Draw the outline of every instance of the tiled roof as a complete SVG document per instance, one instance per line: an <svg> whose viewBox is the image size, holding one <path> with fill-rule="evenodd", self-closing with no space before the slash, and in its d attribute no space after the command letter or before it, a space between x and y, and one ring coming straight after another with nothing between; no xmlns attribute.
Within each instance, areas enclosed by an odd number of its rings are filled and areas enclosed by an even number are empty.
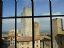
<svg viewBox="0 0 64 48"><path fill-rule="evenodd" d="M12 45L7 48L16 48L14 47L16 46Z"/></svg>
<svg viewBox="0 0 64 48"><path fill-rule="evenodd" d="M26 42L24 41L32 41L32 37L28 36L19 36L21 37L17 37L17 41L19 42L19 41L23 42L22 41ZM33 39L36 40L40 40L40 36L37 36Z"/></svg>
<svg viewBox="0 0 64 48"><path fill-rule="evenodd" d="M41 36L40 40L51 40L51 38L47 36Z"/></svg>

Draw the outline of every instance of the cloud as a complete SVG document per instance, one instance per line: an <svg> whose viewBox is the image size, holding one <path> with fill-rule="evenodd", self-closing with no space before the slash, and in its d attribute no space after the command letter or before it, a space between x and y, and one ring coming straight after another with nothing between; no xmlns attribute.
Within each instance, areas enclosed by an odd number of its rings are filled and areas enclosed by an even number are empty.
<svg viewBox="0 0 64 48"><path fill-rule="evenodd" d="M3 23L15 23L15 20L13 19L3 19Z"/></svg>
<svg viewBox="0 0 64 48"><path fill-rule="evenodd" d="M8 23L6 24L11 23L15 23L15 19L3 19L3 23ZM17 23L20 23L21 21L21 19L17 19Z"/></svg>
<svg viewBox="0 0 64 48"><path fill-rule="evenodd" d="M62 15L62 13L60 12L56 12L51 14L55 15Z"/></svg>
<svg viewBox="0 0 64 48"><path fill-rule="evenodd" d="M60 12L53 12L52 15L62 15L62 13ZM44 13L41 15L50 15L49 11L48 13Z"/></svg>

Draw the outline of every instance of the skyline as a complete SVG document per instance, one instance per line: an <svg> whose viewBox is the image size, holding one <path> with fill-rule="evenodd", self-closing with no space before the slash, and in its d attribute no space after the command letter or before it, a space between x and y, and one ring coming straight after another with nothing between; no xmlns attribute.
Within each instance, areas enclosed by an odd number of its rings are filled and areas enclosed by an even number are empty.
<svg viewBox="0 0 64 48"><path fill-rule="evenodd" d="M35 20L34 21L39 23L40 27L40 32L50 32L50 18L35 18ZM14 19L10 20L12 19L5 19L3 20L2 31L4 32L8 32L10 30L15 28L15 20ZM20 33L21 29L21 24L22 26L21 21L21 19L17 19L17 28L19 31ZM64 28L64 18L62 18L63 22L63 30ZM53 19L55 19L54 17Z"/></svg>

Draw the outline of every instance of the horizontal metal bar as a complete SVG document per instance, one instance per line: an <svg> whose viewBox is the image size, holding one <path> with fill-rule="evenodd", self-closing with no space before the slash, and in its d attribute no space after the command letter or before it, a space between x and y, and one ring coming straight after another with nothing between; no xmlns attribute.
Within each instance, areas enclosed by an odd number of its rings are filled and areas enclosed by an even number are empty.
<svg viewBox="0 0 64 48"><path fill-rule="evenodd" d="M16 17L0 17L2 19L6 19L17 18L32 18L32 16L18 16ZM45 15L43 16L34 16L34 18L38 18L45 17L50 17L50 15ZM52 15L52 17L64 17L64 15Z"/></svg>

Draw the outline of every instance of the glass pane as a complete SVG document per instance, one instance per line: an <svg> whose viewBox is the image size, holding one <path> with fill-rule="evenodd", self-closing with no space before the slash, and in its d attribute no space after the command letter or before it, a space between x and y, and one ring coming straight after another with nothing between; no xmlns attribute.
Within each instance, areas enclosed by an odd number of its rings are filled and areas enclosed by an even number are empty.
<svg viewBox="0 0 64 48"><path fill-rule="evenodd" d="M50 25L50 18L34 18L34 26L35 24L34 28L35 36L34 35L35 39L35 48L51 48L51 38Z"/></svg>
<svg viewBox="0 0 64 48"><path fill-rule="evenodd" d="M11 17L15 16L15 1L13 0L3 0L3 17Z"/></svg>
<svg viewBox="0 0 64 48"><path fill-rule="evenodd" d="M34 0L34 15L36 16L49 15L50 14L49 11L49 4L48 0Z"/></svg>
<svg viewBox="0 0 64 48"><path fill-rule="evenodd" d="M63 48L64 46L64 17L53 17L52 20L53 34L53 48Z"/></svg>
<svg viewBox="0 0 64 48"><path fill-rule="evenodd" d="M20 18L18 19L17 20L17 31L18 29L17 34L17 42L16 45L17 43L17 48L32 48L32 18Z"/></svg>
<svg viewBox="0 0 64 48"><path fill-rule="evenodd" d="M31 0L17 0L17 16L32 16L32 9L31 4Z"/></svg>
<svg viewBox="0 0 64 48"><path fill-rule="evenodd" d="M3 47L4 48L13 48L14 47L15 48L15 20L13 19L2 19L2 35L3 45L2 43Z"/></svg>
<svg viewBox="0 0 64 48"><path fill-rule="evenodd" d="M64 15L64 9L63 11L64 7L63 4L64 6L64 0L51 0L52 7L52 11L54 15Z"/></svg>

